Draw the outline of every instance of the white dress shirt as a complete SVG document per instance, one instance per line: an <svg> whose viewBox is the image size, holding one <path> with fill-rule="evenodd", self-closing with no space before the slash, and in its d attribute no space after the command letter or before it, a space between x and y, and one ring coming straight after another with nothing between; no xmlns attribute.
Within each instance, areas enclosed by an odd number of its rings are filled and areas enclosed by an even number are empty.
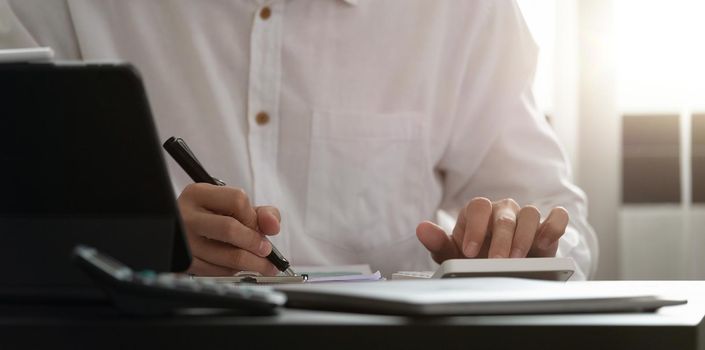
<svg viewBox="0 0 705 350"><path fill-rule="evenodd" d="M566 206L571 216L570 226L560 242L558 256L572 256L580 267L575 277L584 278L594 271L597 256L595 236L586 220L586 196L571 182L567 162L552 130L536 107L530 90L538 52L516 4L512 1L344 0L0 0L0 47L50 46L64 59L131 61L142 73L161 137L182 136L213 175L247 191L255 205L273 204L282 210L282 231L272 240L294 264L334 264L367 263L387 274L400 270L428 270L434 268L428 253L415 236L415 226L424 219L435 219L439 209L454 212L474 196L516 199L521 205L534 204L546 215L552 206ZM191 181L174 162L168 163L177 193Z"/></svg>

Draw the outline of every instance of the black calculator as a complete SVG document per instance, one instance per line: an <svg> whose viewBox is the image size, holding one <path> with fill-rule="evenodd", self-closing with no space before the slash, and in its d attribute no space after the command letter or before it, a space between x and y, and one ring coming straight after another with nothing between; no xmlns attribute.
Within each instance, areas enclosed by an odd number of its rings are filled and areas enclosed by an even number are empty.
<svg viewBox="0 0 705 350"><path fill-rule="evenodd" d="M267 287L230 283L222 283L205 280L197 280L186 274L166 273L157 273L151 270L135 271L109 256L102 253L91 247L80 245L73 249L73 260L98 285L104 289L118 308L127 313L150 315L155 314L178 313L187 310L220 310L249 315L273 315L286 301L286 295Z"/></svg>

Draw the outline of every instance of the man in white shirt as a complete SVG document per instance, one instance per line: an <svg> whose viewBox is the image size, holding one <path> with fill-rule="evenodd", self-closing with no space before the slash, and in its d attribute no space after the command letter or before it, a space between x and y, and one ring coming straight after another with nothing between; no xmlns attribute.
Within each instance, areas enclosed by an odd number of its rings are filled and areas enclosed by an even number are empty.
<svg viewBox="0 0 705 350"><path fill-rule="evenodd" d="M340 0L103 0L0 0L0 48L51 46L61 59L124 60L133 63L142 72L161 137L183 136L212 174L241 189L192 184L173 162L169 165L194 258L191 272L203 274L230 274L243 269L272 274L277 270L264 258L272 247L262 238L265 233L294 264L333 264L368 263L388 274L400 270L430 270L433 263L457 257L571 256L578 265L577 278L586 278L594 271L597 255L595 236L586 220L585 195L570 182L569 167L552 131L535 106L530 89L538 51L514 1ZM440 210L459 215L451 235L432 222Z"/></svg>

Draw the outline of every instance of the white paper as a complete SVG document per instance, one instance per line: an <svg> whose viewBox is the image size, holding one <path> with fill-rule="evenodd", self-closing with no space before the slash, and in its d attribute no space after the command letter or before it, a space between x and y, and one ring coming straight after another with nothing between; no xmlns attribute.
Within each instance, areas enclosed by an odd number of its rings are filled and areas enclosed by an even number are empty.
<svg viewBox="0 0 705 350"><path fill-rule="evenodd" d="M310 265L292 266L292 269L299 274L308 274L309 276L338 275L348 275L359 274L366 275L372 274L372 270L368 264L357 264L355 265L332 265L328 266L314 265Z"/></svg>
<svg viewBox="0 0 705 350"><path fill-rule="evenodd" d="M341 282L364 281L378 281L382 279L380 271L370 274L356 274L348 275L326 276L317 276L309 277L306 281L306 283L331 282Z"/></svg>

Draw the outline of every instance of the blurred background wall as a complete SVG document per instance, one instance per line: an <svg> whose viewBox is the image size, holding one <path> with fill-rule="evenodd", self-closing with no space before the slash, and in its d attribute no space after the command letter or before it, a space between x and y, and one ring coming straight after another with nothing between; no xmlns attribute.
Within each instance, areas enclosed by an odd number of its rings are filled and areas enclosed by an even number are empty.
<svg viewBox="0 0 705 350"><path fill-rule="evenodd" d="M518 0L530 29L541 50L534 90L538 101L562 142L571 161L575 180L588 194L591 223L597 231L600 242L600 262L596 279L705 279L705 91L705 0Z"/></svg>

